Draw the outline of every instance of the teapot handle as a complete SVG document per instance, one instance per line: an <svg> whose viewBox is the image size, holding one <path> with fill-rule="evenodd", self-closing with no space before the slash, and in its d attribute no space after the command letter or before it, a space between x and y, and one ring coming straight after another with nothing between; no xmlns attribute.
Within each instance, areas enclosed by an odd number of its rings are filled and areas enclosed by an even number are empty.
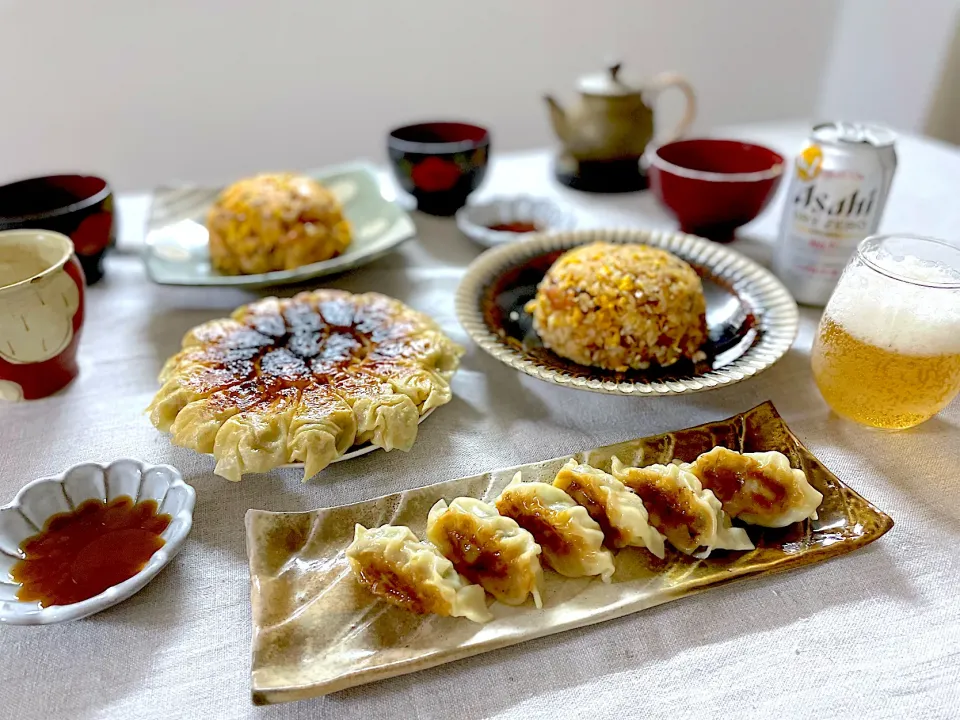
<svg viewBox="0 0 960 720"><path fill-rule="evenodd" d="M663 139L659 143L671 142L681 137L688 131L696 116L696 99L692 86L683 76L674 72L664 72L654 78L649 88L653 95L653 101L664 90L673 87L678 88L683 94L685 98L685 107L683 116L677 125L669 135Z"/></svg>

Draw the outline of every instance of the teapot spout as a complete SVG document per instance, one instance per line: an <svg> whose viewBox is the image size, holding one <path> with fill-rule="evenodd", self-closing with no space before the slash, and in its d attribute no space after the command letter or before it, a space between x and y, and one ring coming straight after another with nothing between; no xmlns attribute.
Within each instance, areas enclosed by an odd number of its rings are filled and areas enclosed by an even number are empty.
<svg viewBox="0 0 960 720"><path fill-rule="evenodd" d="M551 122L555 133L564 144L568 143L570 133L569 125L565 111L553 97L545 94L544 98L549 108Z"/></svg>

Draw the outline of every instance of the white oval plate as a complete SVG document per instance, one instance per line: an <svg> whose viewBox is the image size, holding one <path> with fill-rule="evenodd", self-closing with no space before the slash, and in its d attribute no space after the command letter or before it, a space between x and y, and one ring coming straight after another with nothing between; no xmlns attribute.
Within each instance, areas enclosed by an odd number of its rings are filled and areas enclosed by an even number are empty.
<svg viewBox="0 0 960 720"><path fill-rule="evenodd" d="M307 173L329 188L340 200L353 231L353 239L343 254L331 259L291 269L248 275L224 276L213 270L210 263L205 216L223 188L188 187L155 189L153 196L143 257L148 275L154 282L167 285L220 286L255 288L282 285L347 271L379 258L415 236L416 228L411 218L390 196L389 191L382 188L375 170L362 162L312 171Z"/></svg>
<svg viewBox="0 0 960 720"><path fill-rule="evenodd" d="M181 549L191 528L195 497L195 490L185 482L177 469L168 465L154 465L125 457L107 464L87 463L74 466L57 476L37 479L24 486L10 503L0 508L0 624L41 625L80 619L101 611L126 599L142 589ZM139 573L91 598L68 605L42 607L36 602L21 602L16 596L19 585L13 582L10 574L13 566L22 557L19 548L23 540L38 533L52 515L70 511L85 500L96 499L105 502L127 494L136 501L150 499L157 500L159 511L173 516L171 522L161 535L166 542L150 559Z"/></svg>

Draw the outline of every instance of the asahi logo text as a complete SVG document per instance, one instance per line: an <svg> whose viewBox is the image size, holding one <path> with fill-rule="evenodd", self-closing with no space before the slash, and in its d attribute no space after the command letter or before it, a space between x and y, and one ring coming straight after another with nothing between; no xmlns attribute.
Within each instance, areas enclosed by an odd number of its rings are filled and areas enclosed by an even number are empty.
<svg viewBox="0 0 960 720"><path fill-rule="evenodd" d="M868 234L871 229L879 192L878 188L855 187L841 194L827 192L822 186L831 184L822 181L800 187L793 200L793 215L795 224L804 225L811 231L825 233L831 236L845 236L857 234ZM844 183L847 189L851 188L849 183Z"/></svg>
<svg viewBox="0 0 960 720"><path fill-rule="evenodd" d="M878 189L874 188L864 193L861 189L855 189L848 195L835 199L826 192L817 192L817 185L809 185L798 192L793 202L797 208L813 213L824 213L835 216L870 216L877 197Z"/></svg>

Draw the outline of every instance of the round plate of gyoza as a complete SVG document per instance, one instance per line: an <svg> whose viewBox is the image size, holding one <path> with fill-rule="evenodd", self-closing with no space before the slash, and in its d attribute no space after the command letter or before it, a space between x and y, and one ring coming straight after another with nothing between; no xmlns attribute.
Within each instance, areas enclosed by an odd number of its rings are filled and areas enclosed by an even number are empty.
<svg viewBox="0 0 960 720"><path fill-rule="evenodd" d="M187 332L181 350L167 361L160 375L162 386L148 409L154 426L170 433L175 444L215 456L217 474L236 482L246 473L262 473L292 463L303 463L307 479L339 459L358 456L377 448L408 451L416 440L419 422L451 398L449 380L457 369L463 349L446 337L432 319L394 299L375 293L355 294L323 288L284 299L269 297L239 308L227 319L212 320Z"/></svg>

